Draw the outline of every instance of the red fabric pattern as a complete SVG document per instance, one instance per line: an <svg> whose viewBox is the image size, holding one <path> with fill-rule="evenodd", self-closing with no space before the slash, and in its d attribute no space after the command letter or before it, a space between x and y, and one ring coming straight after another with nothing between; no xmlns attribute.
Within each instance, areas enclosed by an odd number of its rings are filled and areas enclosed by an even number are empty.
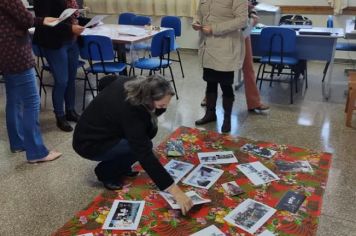
<svg viewBox="0 0 356 236"><path fill-rule="evenodd" d="M325 153L284 145L254 141L239 137L224 135L211 131L203 131L196 129L184 127L180 127L156 148L162 164L167 163L171 158L166 156L166 144L169 139L182 139L186 155L175 159L195 164L199 163L196 153L201 152L230 150L234 152L240 164L255 161L260 161L280 177L280 181L275 181L262 186L255 186L236 168L236 164L216 165L217 168L224 169L224 173L214 185L208 190L200 189L178 183L185 191L194 190L203 197L211 199L211 203L193 207L187 217L183 217L178 210L172 210L160 196L154 184L142 170L140 175L133 180L128 180L126 186L120 191L106 191L97 197L85 208L52 235L57 236L77 235L91 232L95 235L116 235L139 236L143 235L158 236L164 235L173 236L186 236L214 224L228 236L246 235L250 234L234 226L228 225L223 219L225 215L246 199L250 198L275 208L282 196L289 190L294 190L302 193L307 196L297 213L293 214L287 211L278 211L257 231L256 235L267 229L279 235L290 235L311 236L316 234L323 196L331 163L331 154ZM112 203L115 199L138 200L145 200L146 202L143 214L137 231L129 231L105 230L101 229ZM310 173L288 173L280 172L273 162L277 160L308 160L314 171ZM240 147L247 143L251 143L278 151L271 161L240 151ZM220 184L234 180L247 192L239 196L233 197L226 196Z"/></svg>

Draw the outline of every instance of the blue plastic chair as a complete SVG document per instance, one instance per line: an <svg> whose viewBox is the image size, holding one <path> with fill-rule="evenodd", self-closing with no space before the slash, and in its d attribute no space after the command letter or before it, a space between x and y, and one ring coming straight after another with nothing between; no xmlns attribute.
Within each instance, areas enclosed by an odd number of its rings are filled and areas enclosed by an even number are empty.
<svg viewBox="0 0 356 236"><path fill-rule="evenodd" d="M121 13L118 18L118 24L131 25L132 25L132 20L135 16L136 18L136 14L129 12L123 12L125 13Z"/></svg>
<svg viewBox="0 0 356 236"><path fill-rule="evenodd" d="M39 94L41 98L42 93L42 89L46 96L47 92L45 86L49 87L53 87L53 85L49 84L44 84L43 79L43 75L44 71L51 73L50 67L45 59L42 51L40 47L37 45L33 43L32 46L32 50L34 54L37 58L37 65L35 68L36 74L39 80L40 84Z"/></svg>
<svg viewBox="0 0 356 236"><path fill-rule="evenodd" d="M99 81L98 74L102 73L106 75L109 74L117 74L125 70L127 64L118 62L114 62L114 55L113 46L112 42L110 38L105 36L91 35L85 35L87 36L82 36L81 40L80 55L82 59L88 60L89 64L89 68L85 68L86 81L84 85L83 104L83 111L85 107L85 99L86 91L91 90L91 86L88 78L88 74L91 73L96 76L96 90L98 93L98 85ZM86 88L87 82L90 88L90 89ZM94 93L92 93L92 94L94 98Z"/></svg>
<svg viewBox="0 0 356 236"><path fill-rule="evenodd" d="M172 28L174 29L175 37L180 37L181 35L181 21L179 17L175 16L165 16L161 18L161 27ZM174 61L179 62L182 74L183 79L184 77L184 73L181 59L179 51L179 46L176 42L176 40L174 40L174 49L177 53L178 57L178 60L172 59L170 60Z"/></svg>
<svg viewBox="0 0 356 236"><path fill-rule="evenodd" d="M151 18L147 16L136 16L132 18L131 26L132 25L140 26L151 25ZM150 45L144 42L140 43L137 43L133 45L134 48L132 49L137 50L149 50ZM130 50L127 46L126 50L128 51Z"/></svg>
<svg viewBox="0 0 356 236"><path fill-rule="evenodd" d="M126 63L126 52L129 51L129 47L124 45L118 44L114 44L113 46L116 54L115 58L116 56L117 61L121 62ZM136 14L129 12L125 12L118 15L118 24L128 25L132 25L132 20L135 16L136 18Z"/></svg>
<svg viewBox="0 0 356 236"><path fill-rule="evenodd" d="M150 53L152 57L146 58L141 58L134 62L132 67L130 69L130 75L132 70L135 76L135 68L141 69L141 74L143 70L149 70L149 74L156 73L154 72L159 71L169 68L171 76L171 81L173 84L177 99L178 99L178 95L175 83L174 77L171 66L170 52L174 50L174 32L171 28L170 30L165 30L158 33L154 35L151 42Z"/></svg>
<svg viewBox="0 0 356 236"><path fill-rule="evenodd" d="M285 72L279 72L279 74L288 75L290 76L289 82L290 84L290 103L293 104L293 81L296 85L296 93L297 91L297 80L296 76L295 69L298 63L298 59L296 56L296 32L291 29L280 27L268 27L261 30L261 34L259 40L259 46L263 56L261 57L260 64L257 75L256 84L260 79L260 90L262 85L262 81L273 81L274 72L275 68L289 69L291 71L289 73ZM272 67L271 71L266 70L266 64ZM264 75L266 74L270 74L270 78L265 78ZM260 77L261 71L262 68L262 74Z"/></svg>
<svg viewBox="0 0 356 236"><path fill-rule="evenodd" d="M42 95L42 89L46 96L47 94L46 86L47 87L53 87L53 84L47 84L43 82L43 74L45 71L49 73L51 73L51 70L49 65L46 60L42 51L41 47L36 44L33 43L32 45L32 49L33 53L37 58L37 66L35 66L36 75L38 78L40 82L40 87L39 92L40 98ZM78 63L78 68L82 68L85 74L85 67L84 69L85 62L81 60L79 60ZM75 78L78 80L85 80L82 78Z"/></svg>
<svg viewBox="0 0 356 236"><path fill-rule="evenodd" d="M151 18L147 16L136 16L132 18L131 25L143 26L146 25L151 25Z"/></svg>

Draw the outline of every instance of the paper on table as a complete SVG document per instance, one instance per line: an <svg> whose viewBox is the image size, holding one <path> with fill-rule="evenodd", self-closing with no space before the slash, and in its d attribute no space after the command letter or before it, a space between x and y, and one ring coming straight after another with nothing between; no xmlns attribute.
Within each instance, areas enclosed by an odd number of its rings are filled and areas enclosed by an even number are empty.
<svg viewBox="0 0 356 236"><path fill-rule="evenodd" d="M48 24L48 26L54 27L55 26L61 22L65 20L75 13L78 9L70 8L68 8L64 10L61 14L58 19Z"/></svg>
<svg viewBox="0 0 356 236"><path fill-rule="evenodd" d="M279 8L279 7L272 5L264 3L258 3L254 8L258 11L274 12L276 12Z"/></svg>
<svg viewBox="0 0 356 236"><path fill-rule="evenodd" d="M97 25L97 24L101 23L102 20L108 16L109 15L97 15L95 16L83 27L86 28Z"/></svg>
<svg viewBox="0 0 356 236"><path fill-rule="evenodd" d="M119 29L119 34L125 35L136 36L142 36L146 34L146 30L142 28L134 27L129 26L129 27L122 28L121 26Z"/></svg>

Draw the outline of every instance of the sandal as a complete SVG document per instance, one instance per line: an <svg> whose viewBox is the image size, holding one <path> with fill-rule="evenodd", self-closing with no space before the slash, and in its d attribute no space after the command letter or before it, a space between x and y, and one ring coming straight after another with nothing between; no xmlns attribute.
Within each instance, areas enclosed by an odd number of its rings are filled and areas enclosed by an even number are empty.
<svg viewBox="0 0 356 236"><path fill-rule="evenodd" d="M40 159L30 160L28 162L29 164L33 164L47 162L52 161L58 159L61 155L62 157L62 153L55 151L50 151L48 155L45 157Z"/></svg>
<svg viewBox="0 0 356 236"><path fill-rule="evenodd" d="M269 106L261 104L261 105L255 108L249 109L247 110L250 112L257 112L266 111L270 109Z"/></svg>

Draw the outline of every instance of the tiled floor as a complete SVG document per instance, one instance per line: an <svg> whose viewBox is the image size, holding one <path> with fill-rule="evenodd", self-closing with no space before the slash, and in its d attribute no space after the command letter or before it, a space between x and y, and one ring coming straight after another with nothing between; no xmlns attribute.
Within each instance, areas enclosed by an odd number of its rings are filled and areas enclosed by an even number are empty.
<svg viewBox="0 0 356 236"><path fill-rule="evenodd" d="M324 200L318 235L356 235L356 157L356 130L344 127L344 112L346 80L342 70L348 65L339 64L335 66L332 95L328 102L323 100L321 90L321 74L324 65L313 61L309 66L309 88L301 93L295 95L295 104L289 105L289 88L287 84L280 85L275 83L271 89L266 83L261 90L262 100L271 106L270 112L263 114L251 114L246 111L245 99L243 88L235 92L236 99L233 111L232 134L245 137L325 151L333 153L333 161ZM51 163L36 165L30 165L26 163L24 154L12 154L9 150L6 130L4 109L5 99L5 90L2 84L0 90L0 125L0 236L21 235L48 235L63 224L78 211L86 206L96 195L102 191L102 186L96 180L93 170L95 163L80 158L73 150L71 144L73 134L62 132L56 128L49 93L46 101L42 98L41 126L46 145L51 149L56 149L63 152L63 157ZM168 111L160 120L159 135L154 139L155 145L176 128L181 125L194 127L194 121L202 116L205 111L199 105L204 93L204 84L201 78L201 70L198 65L196 53L186 52L182 54L186 78L182 79L178 64L174 68L180 100L173 99ZM222 114L221 99L217 111L219 115L217 124L207 125L207 129L220 130ZM78 112L81 108L82 82L78 82ZM352 121L356 127L356 118Z"/></svg>

